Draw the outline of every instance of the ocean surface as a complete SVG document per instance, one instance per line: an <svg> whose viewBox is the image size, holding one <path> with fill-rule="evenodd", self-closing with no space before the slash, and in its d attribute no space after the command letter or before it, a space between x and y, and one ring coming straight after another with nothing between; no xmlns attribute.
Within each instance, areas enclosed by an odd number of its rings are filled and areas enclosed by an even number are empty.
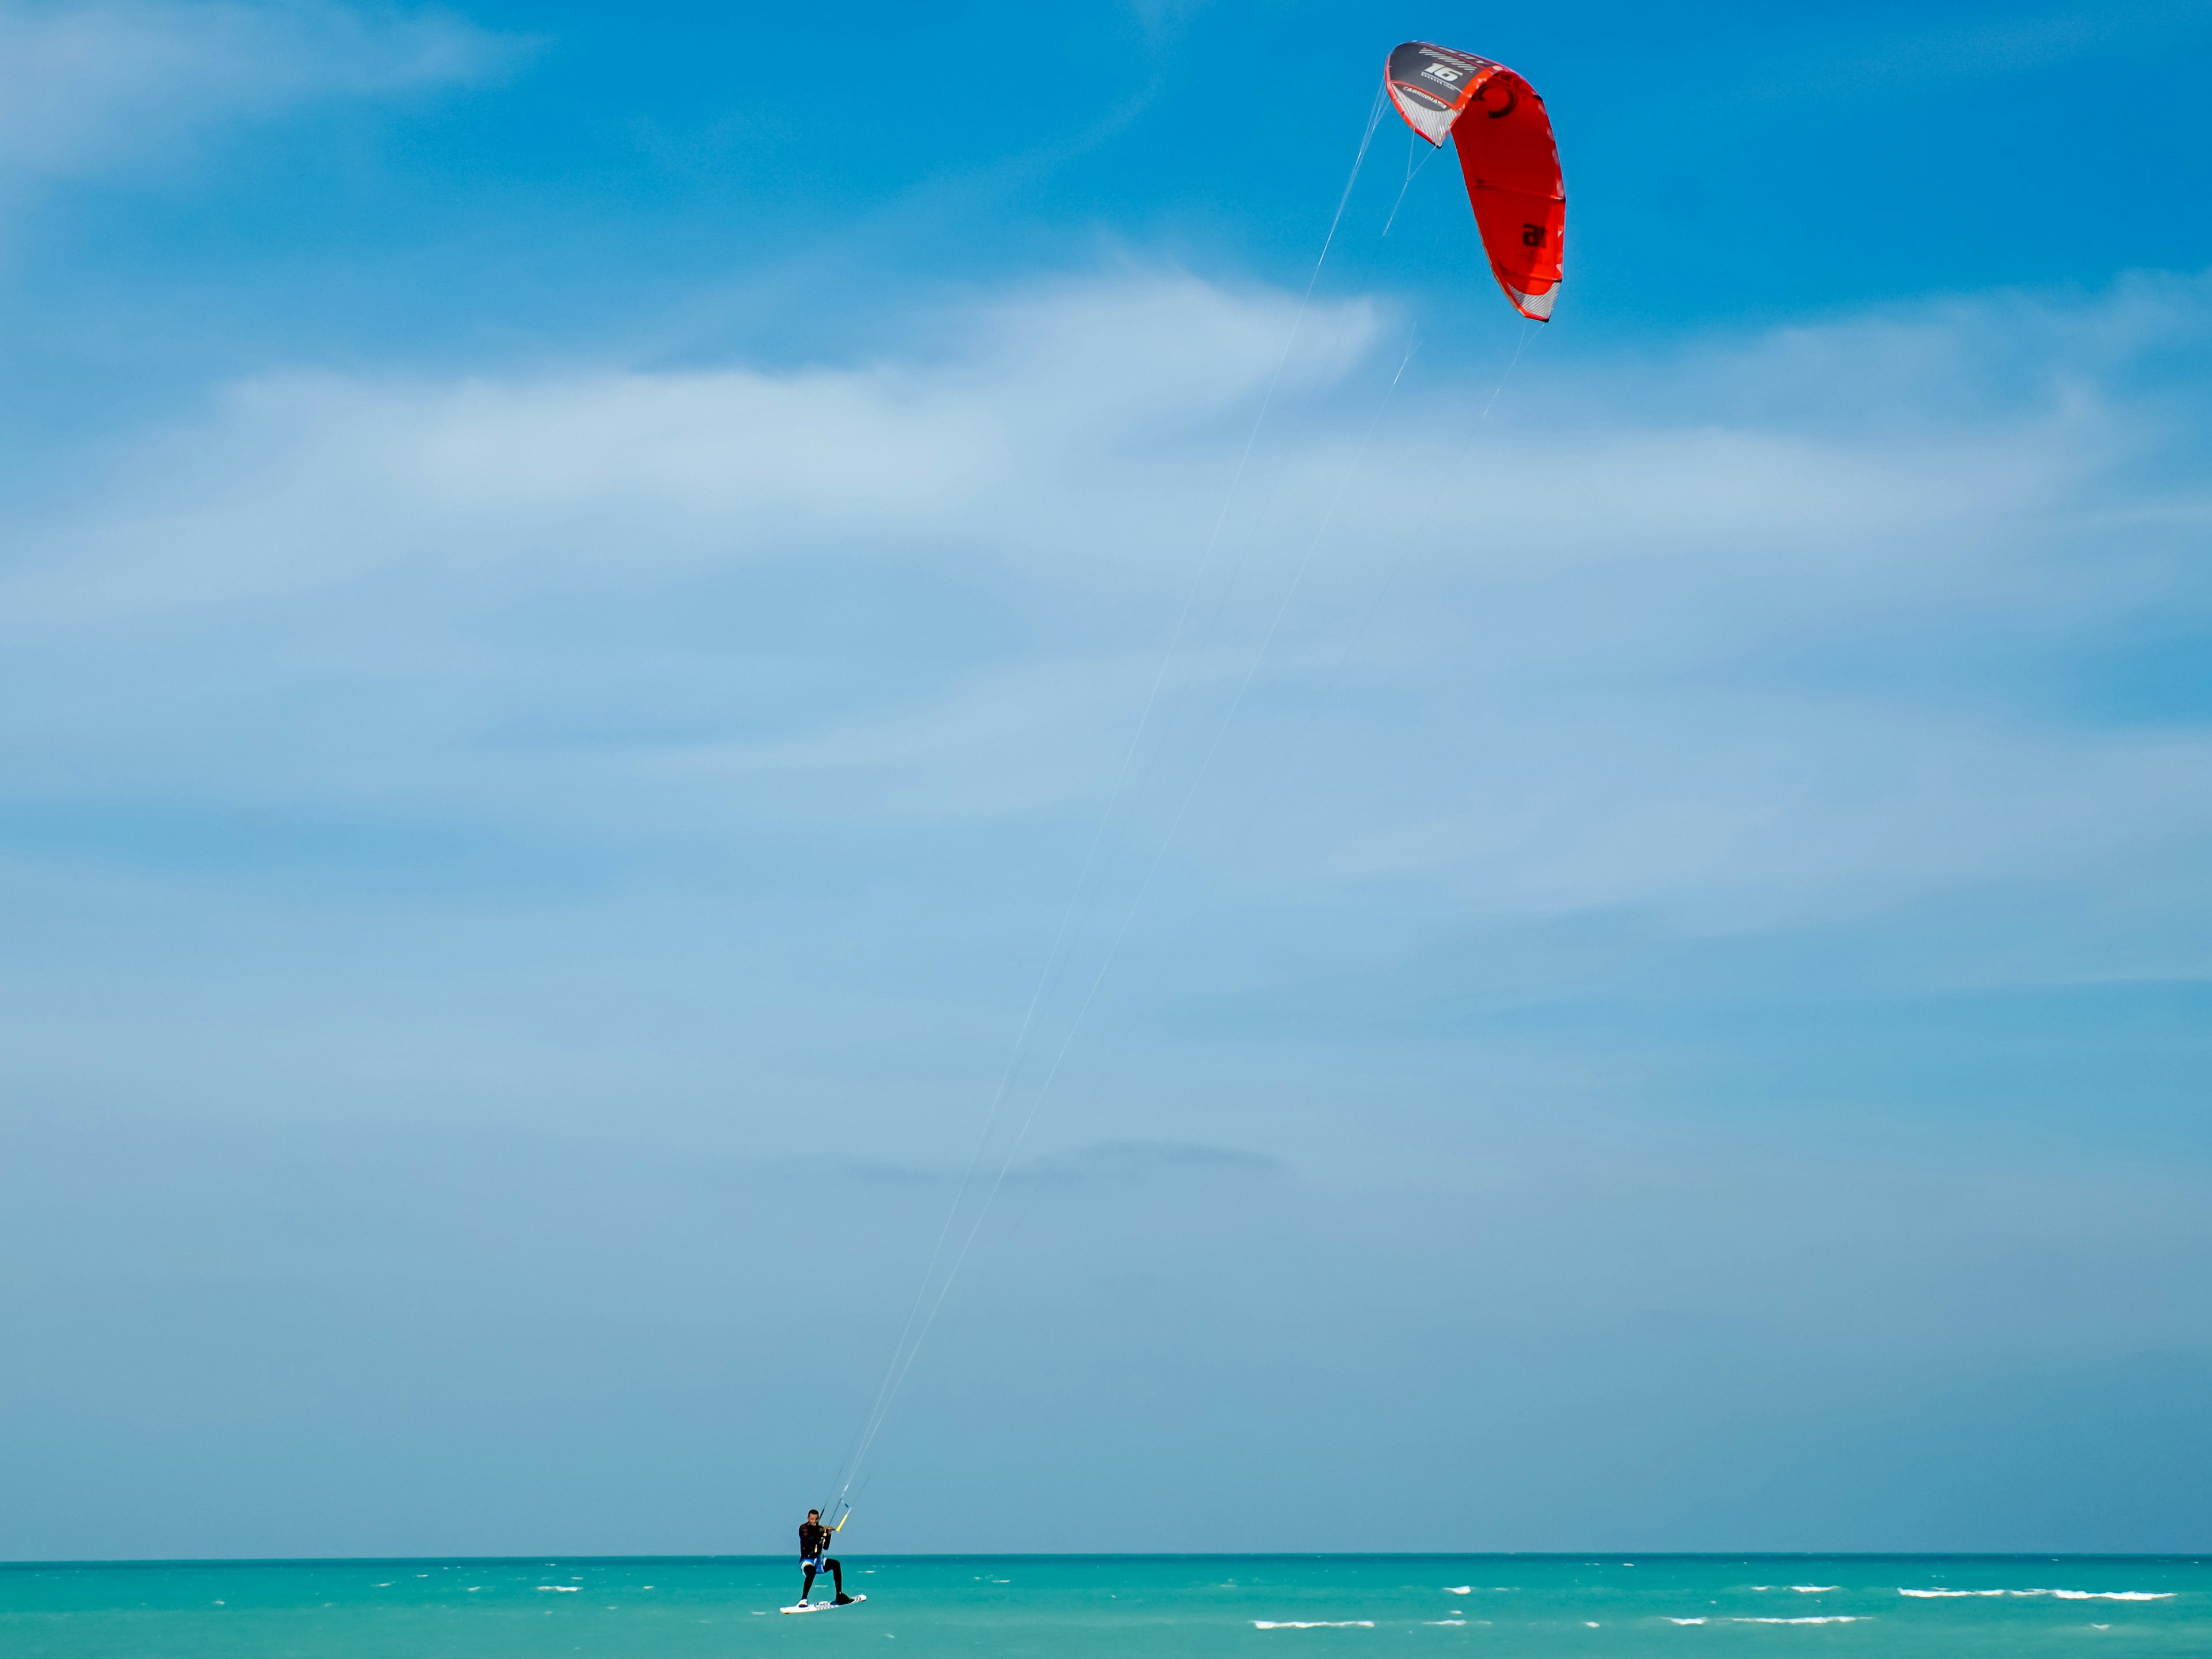
<svg viewBox="0 0 2212 1659"><path fill-rule="evenodd" d="M793 1618L775 1611L796 1599L799 1576L789 1559L601 1559L25 1565L0 1566L0 1652L11 1659L497 1659L575 1655L678 1659L731 1655L1085 1655L1383 1656L1911 1656L2212 1655L2212 1558L1671 1556L874 1557L847 1553L848 1589L870 1598L862 1606Z"/></svg>

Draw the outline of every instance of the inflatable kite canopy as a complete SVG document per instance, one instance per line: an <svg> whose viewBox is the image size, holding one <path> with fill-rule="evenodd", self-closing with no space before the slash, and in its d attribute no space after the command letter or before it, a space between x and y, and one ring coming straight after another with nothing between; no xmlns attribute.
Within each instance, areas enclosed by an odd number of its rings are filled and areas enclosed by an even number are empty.
<svg viewBox="0 0 2212 1659"><path fill-rule="evenodd" d="M1565 208L1563 181L1552 126L1542 100L1525 78L1492 60L1423 42L1407 42L1391 52L1386 67L1386 88L1394 105L1410 126L1431 144L1441 148L1448 134L1455 142L1477 224L1495 276L1521 314L1540 321L1550 319L1561 279Z"/></svg>

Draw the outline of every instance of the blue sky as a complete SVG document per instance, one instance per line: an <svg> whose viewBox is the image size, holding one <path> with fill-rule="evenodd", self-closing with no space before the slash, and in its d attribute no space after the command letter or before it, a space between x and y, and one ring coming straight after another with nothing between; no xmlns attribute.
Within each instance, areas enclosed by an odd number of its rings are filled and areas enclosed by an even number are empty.
<svg viewBox="0 0 2212 1659"><path fill-rule="evenodd" d="M982 1162L1010 1172L871 1462L860 1547L1368 1548L1394 1505L1429 1548L2212 1548L2208 924L2212 922L2212 152L2197 88L2212 7L1608 9L1559 16L1219 4L799 11L149 3L0 7L0 1557L780 1550L855 1433L1062 923L1068 929ZM1487 281L1448 163L1405 180L1405 137L1383 127L1284 358L1388 46L1413 36L1498 56L1546 92L1570 188L1568 283L1553 325L1530 337Z"/></svg>

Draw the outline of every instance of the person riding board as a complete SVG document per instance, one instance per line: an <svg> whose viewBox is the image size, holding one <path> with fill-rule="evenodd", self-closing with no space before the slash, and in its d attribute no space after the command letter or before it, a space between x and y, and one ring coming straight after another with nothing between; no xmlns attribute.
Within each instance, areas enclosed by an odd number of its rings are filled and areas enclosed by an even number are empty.
<svg viewBox="0 0 2212 1659"><path fill-rule="evenodd" d="M805 1578L799 1605L806 1606L817 1572L826 1571L833 1577L836 1605L849 1605L854 1599L844 1593L842 1580L842 1562L826 1554L834 1538L836 1528L822 1524L820 1510L811 1509L798 1532Z"/></svg>

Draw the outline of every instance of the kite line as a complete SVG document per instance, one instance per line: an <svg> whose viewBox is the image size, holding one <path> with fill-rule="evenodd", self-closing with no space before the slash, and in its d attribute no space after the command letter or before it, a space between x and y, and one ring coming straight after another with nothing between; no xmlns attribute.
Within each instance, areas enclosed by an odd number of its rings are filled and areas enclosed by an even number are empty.
<svg viewBox="0 0 2212 1659"><path fill-rule="evenodd" d="M1012 1051L995 1089L982 1127L939 1235L854 1448L839 1471L836 1493L825 1515L849 1510L849 1497L867 1453L879 1433L959 1271L1045 1096L1106 970L1120 944L1167 847L1164 842L1105 961L1093 979L1079 1011L1005 1160L1000 1166L941 1283L937 1282L937 1268L962 1210L1028 1045L1038 1009L1060 964L1072 924L1089 883L1107 831L1113 820L1188 627L1194 606L1212 565L1230 510L1242 485L1261 432L1272 409L1281 379L1290 360L1322 271L1335 239L1388 101L1386 90L1378 88L1350 169L1322 243L1305 284L1279 356L1206 539L1194 574L1188 586L1174 627L1144 702L1134 732L1121 763L1106 805L1102 812L1054 934L1053 944L1028 1003ZM1256 658L1236 697L1240 703L1259 663ZM933 1283L938 1284L938 1292L924 1316L923 1304ZM1309 563L1322 533L1318 528L1305 556ZM1187 811L1191 798L1187 793L1181 810ZM1336 500L1340 501L1345 487L1340 484ZM1218 749L1221 733L1217 732L1213 746ZM1279 623L1282 611L1279 609L1274 623ZM1267 638L1272 640L1274 629L1272 624ZM1182 811L1179 811L1175 823L1180 824ZM1406 364L1401 362L1398 375L1402 376ZM1398 380L1395 376L1390 387L1395 390Z"/></svg>

